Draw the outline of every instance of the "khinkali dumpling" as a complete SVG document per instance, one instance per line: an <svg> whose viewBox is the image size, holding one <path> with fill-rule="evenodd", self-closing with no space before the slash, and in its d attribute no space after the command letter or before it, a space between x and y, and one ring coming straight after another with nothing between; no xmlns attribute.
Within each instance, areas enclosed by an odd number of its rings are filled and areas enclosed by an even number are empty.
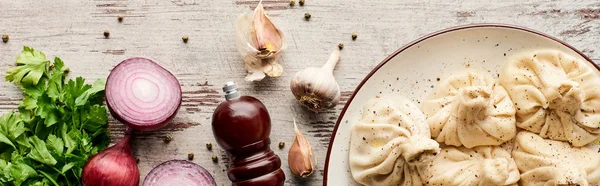
<svg viewBox="0 0 600 186"><path fill-rule="evenodd" d="M498 145L511 139L516 134L515 117L515 109L511 100L506 91L503 87L496 84L494 78L487 74L476 71L465 71L465 72L454 74L440 82L432 93L422 106L422 110L427 117L427 121L431 130L431 134L438 142L442 142L448 145L459 146L463 145L468 148L486 145Z"/></svg>
<svg viewBox="0 0 600 186"><path fill-rule="evenodd" d="M439 147L438 143L430 138L430 132L422 112L409 99L393 96L395 97L375 98L367 102L362 112L362 119L351 128L351 136L349 158L350 168L354 179L358 182L365 185L380 185L384 186L397 185L421 185L421 181L416 169L416 164L426 162L428 158L439 152Z"/></svg>
<svg viewBox="0 0 600 186"><path fill-rule="evenodd" d="M591 185L595 186L600 185L600 154L588 147L572 147L569 143L565 142L550 140L545 140L536 134L524 131L517 134L516 139L515 148L512 153L514 159L521 173L521 185L575 185L584 186Z"/></svg>
<svg viewBox="0 0 600 186"><path fill-rule="evenodd" d="M519 179L519 172L516 165L509 152L499 146L479 146L471 149L463 147L443 146L439 154L430 163L419 166L419 171L425 185L438 186L493 186L516 185Z"/></svg>
<svg viewBox="0 0 600 186"><path fill-rule="evenodd" d="M508 62L500 76L500 84L505 87L517 108L516 112L517 126L540 135L540 137L569 142L575 146L583 146L597 139L600 135L600 77L596 74L596 70L589 67L586 62L556 50L543 50L521 55L512 59Z"/></svg>

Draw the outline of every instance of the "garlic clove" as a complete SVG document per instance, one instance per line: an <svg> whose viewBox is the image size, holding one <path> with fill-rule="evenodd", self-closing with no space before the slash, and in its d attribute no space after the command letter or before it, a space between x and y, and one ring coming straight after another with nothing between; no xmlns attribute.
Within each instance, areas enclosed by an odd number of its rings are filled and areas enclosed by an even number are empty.
<svg viewBox="0 0 600 186"><path fill-rule="evenodd" d="M296 120L294 118L294 128L296 133L296 137L294 142L290 148L288 155L288 164L290 169L293 174L302 178L306 178L314 172L316 160L315 156L313 156L312 151L310 144L306 138L298 129L296 124Z"/></svg>
<svg viewBox="0 0 600 186"><path fill-rule="evenodd" d="M339 101L341 94L339 86L332 73L335 66L341 57L338 50L332 52L328 61L325 65L319 68L310 67L296 73L290 84L290 88L296 99L304 106L310 110L316 112L336 106Z"/></svg>
<svg viewBox="0 0 600 186"><path fill-rule="evenodd" d="M282 42L281 34L280 32L266 15L264 11L264 7L262 5L261 1L254 11L253 30L254 37L253 41L254 47L258 50L260 55L267 57L271 54L275 53L281 48ZM264 54L266 50L266 54Z"/></svg>
<svg viewBox="0 0 600 186"><path fill-rule="evenodd" d="M281 51L285 49L284 38L281 32L273 23L265 13L262 3L261 1L254 11L240 15L237 20L236 24L237 40L236 45L238 52L242 55L248 75L245 79L248 81L257 81L262 80L265 76L274 77L278 77L282 75L284 69L277 63Z"/></svg>

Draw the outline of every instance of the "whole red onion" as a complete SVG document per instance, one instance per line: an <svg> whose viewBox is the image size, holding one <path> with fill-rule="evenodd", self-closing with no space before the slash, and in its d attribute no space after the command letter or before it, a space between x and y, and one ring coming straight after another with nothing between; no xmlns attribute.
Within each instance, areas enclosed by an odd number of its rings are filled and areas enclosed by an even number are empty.
<svg viewBox="0 0 600 186"><path fill-rule="evenodd" d="M85 186L137 186L139 183L139 172L136 161L133 157L130 144L131 138L131 130L128 130L123 138L113 146L106 149L91 157L85 165L82 174L82 184Z"/></svg>

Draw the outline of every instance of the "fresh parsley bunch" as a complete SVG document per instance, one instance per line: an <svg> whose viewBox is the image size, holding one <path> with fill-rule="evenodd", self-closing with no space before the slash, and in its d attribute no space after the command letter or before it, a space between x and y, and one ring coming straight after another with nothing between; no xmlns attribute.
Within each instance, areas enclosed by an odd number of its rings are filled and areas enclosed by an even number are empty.
<svg viewBox="0 0 600 186"><path fill-rule="evenodd" d="M103 104L105 79L98 79L93 85L85 84L84 78L78 77L74 80L64 80L69 70L60 58L55 57L52 63L43 53L26 46L16 59L16 66L7 70L6 80L18 85L24 93L24 97L18 108L18 112L12 112L6 113L0 117L0 185L58 185L81 185L79 180L83 168L88 158L102 150L108 145L109 141L107 126L107 112Z"/></svg>

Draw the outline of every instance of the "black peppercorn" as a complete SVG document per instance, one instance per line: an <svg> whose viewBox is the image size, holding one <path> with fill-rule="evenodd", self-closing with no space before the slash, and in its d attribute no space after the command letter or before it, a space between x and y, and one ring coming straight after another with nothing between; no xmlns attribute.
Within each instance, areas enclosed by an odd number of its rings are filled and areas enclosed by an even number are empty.
<svg viewBox="0 0 600 186"><path fill-rule="evenodd" d="M280 142L279 144L279 148L282 149L284 148L285 144L284 142Z"/></svg>
<svg viewBox="0 0 600 186"><path fill-rule="evenodd" d="M183 36L182 39L184 43L187 43L189 38L187 37L189 36Z"/></svg>
<svg viewBox="0 0 600 186"><path fill-rule="evenodd" d="M188 153L188 160L193 160L194 158L194 153Z"/></svg>
<svg viewBox="0 0 600 186"><path fill-rule="evenodd" d="M357 38L357 34L356 33L352 33L352 34L351 38L352 36L352 40L356 40Z"/></svg>
<svg viewBox="0 0 600 186"><path fill-rule="evenodd" d="M103 33L103 35L106 37L104 38L108 38L110 36L110 32L107 30L106 29Z"/></svg>
<svg viewBox="0 0 600 186"><path fill-rule="evenodd" d="M218 162L218 157L215 155L214 154L211 158L213 162L216 162L214 163Z"/></svg>
<svg viewBox="0 0 600 186"><path fill-rule="evenodd" d="M339 50L342 50L344 47L345 46L341 43L339 43L338 46Z"/></svg>
<svg viewBox="0 0 600 186"><path fill-rule="evenodd" d="M9 39L9 36L7 35L2 35L2 41L5 43L7 43Z"/></svg>
<svg viewBox="0 0 600 186"><path fill-rule="evenodd" d="M307 14L306 12L304 17L307 21L308 20L311 18L311 14L307 12Z"/></svg>
<svg viewBox="0 0 600 186"><path fill-rule="evenodd" d="M170 143L173 139L173 137L171 136L165 136L163 140L165 143Z"/></svg>
<svg viewBox="0 0 600 186"><path fill-rule="evenodd" d="M209 150L212 150L212 144L210 142L206 144L206 148Z"/></svg>

